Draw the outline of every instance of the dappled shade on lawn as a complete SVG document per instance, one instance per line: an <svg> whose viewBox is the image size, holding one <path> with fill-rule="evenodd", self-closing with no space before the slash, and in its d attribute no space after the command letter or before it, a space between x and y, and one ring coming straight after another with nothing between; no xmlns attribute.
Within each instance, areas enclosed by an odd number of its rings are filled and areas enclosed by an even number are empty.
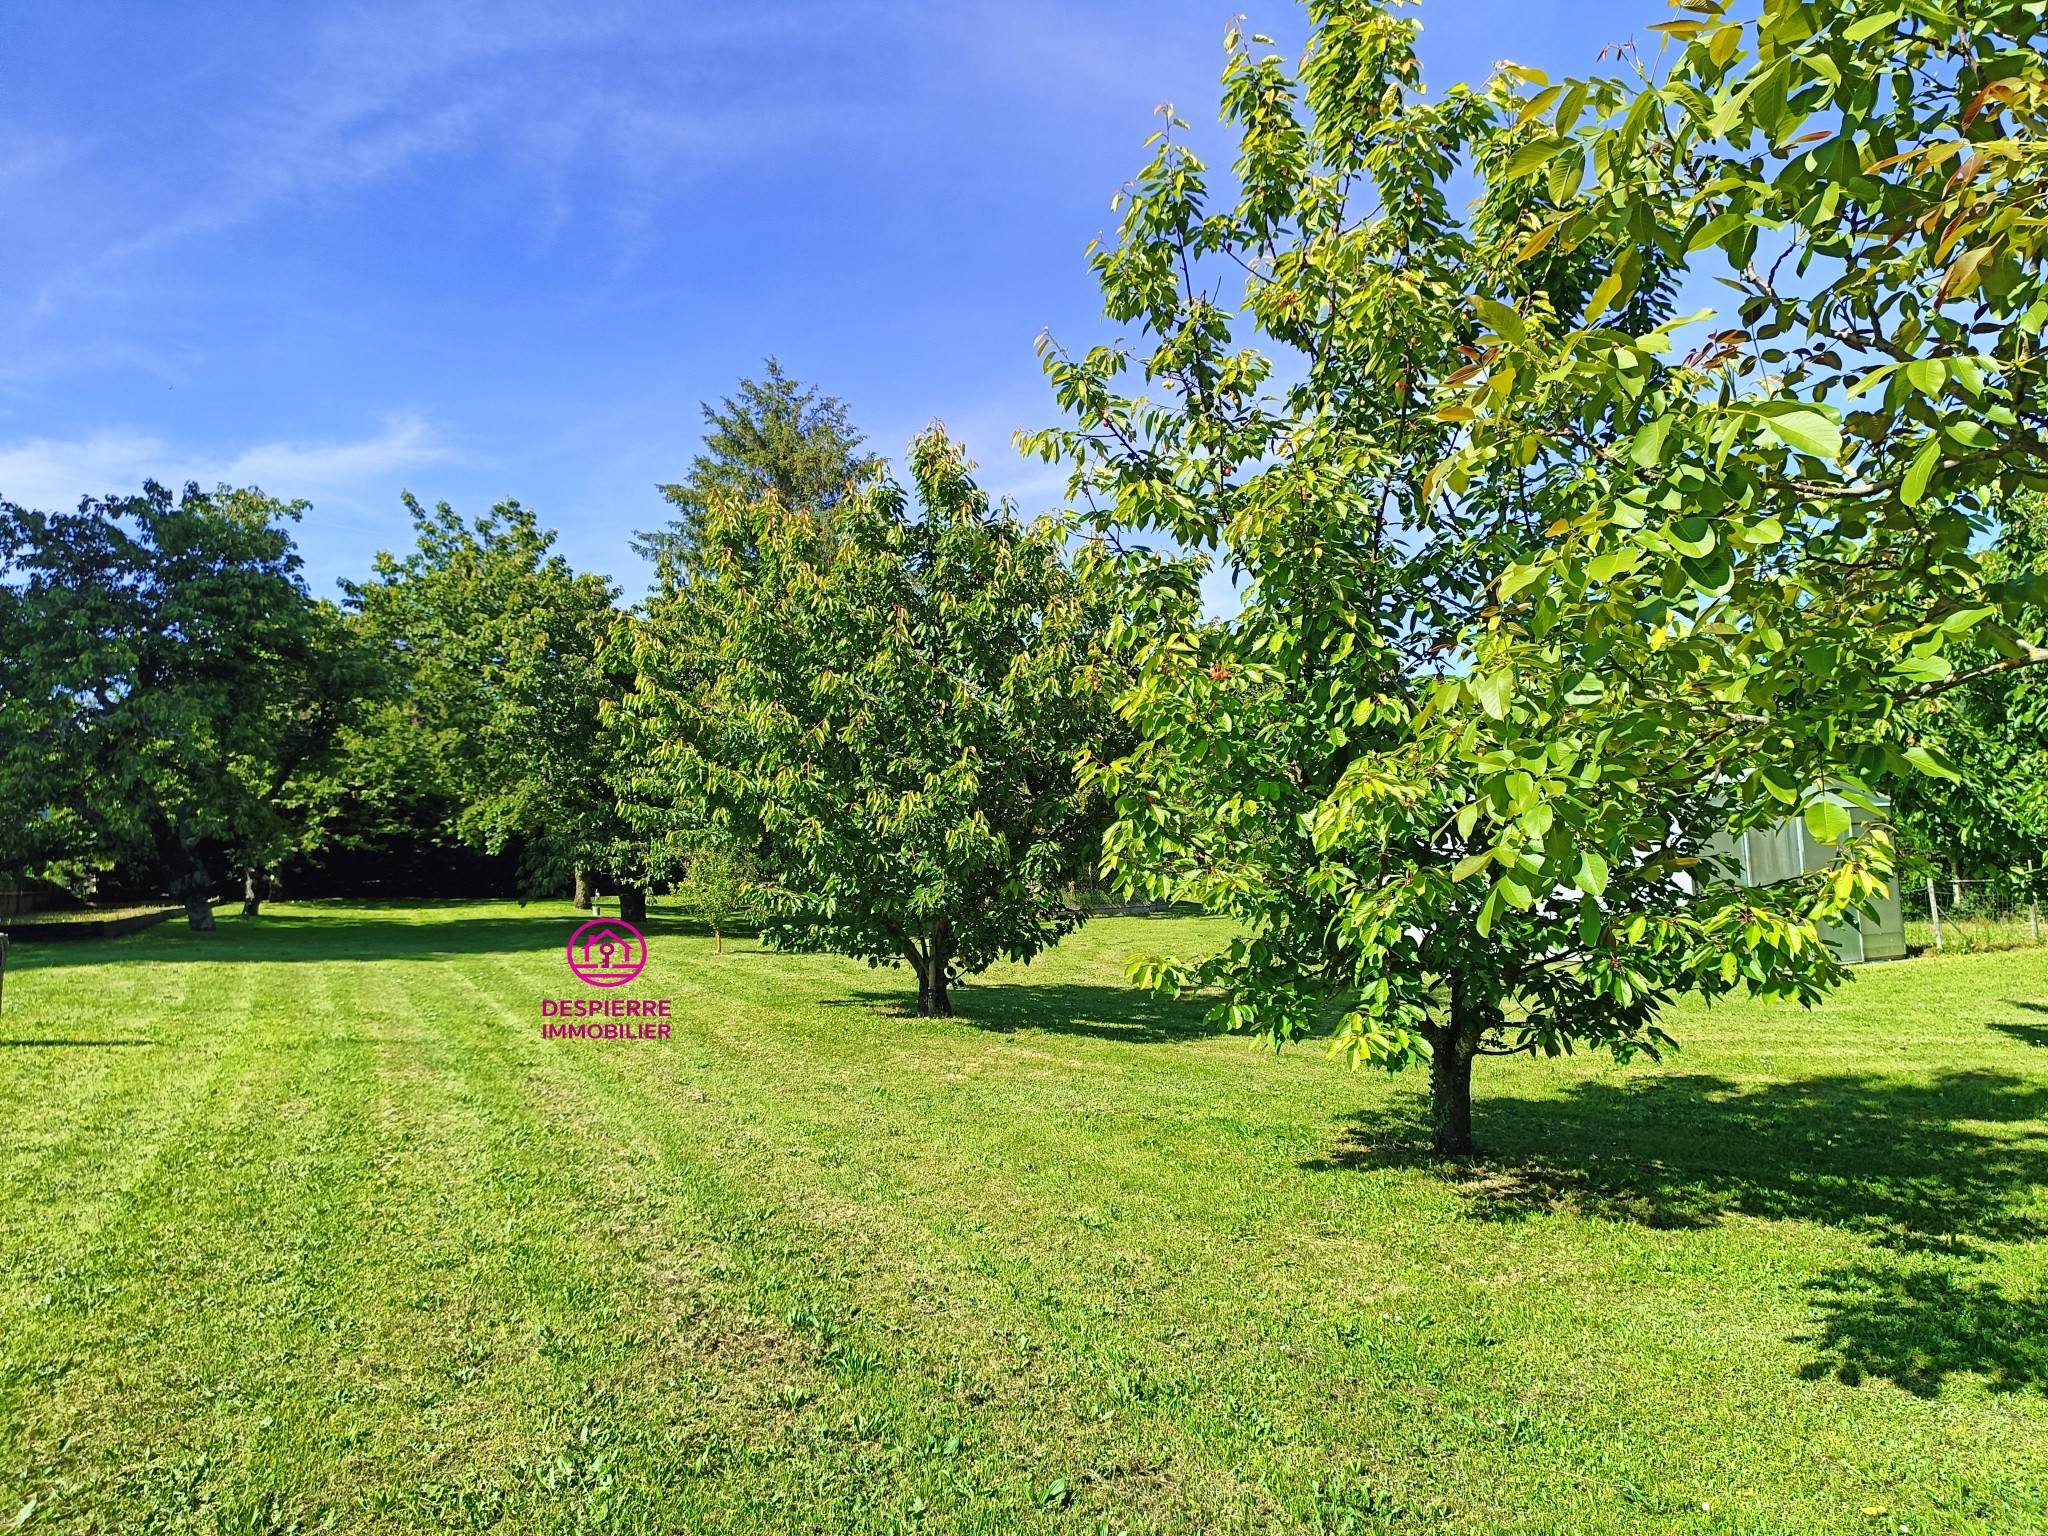
<svg viewBox="0 0 2048 1536"><path fill-rule="evenodd" d="M1951 1376L1971 1372L1997 1393L2048 1390L2048 1295L2009 1292L1999 1281L1970 1273L1966 1266L1908 1267L1872 1263L1845 1265L1808 1283L1807 1290L1821 1320L1806 1340L1819 1356L1802 1371L1809 1380L1830 1375L1853 1387L1866 1377L1880 1378L1920 1397L1936 1397Z"/></svg>
<svg viewBox="0 0 2048 1536"><path fill-rule="evenodd" d="M2038 1240L2048 1228L2031 1192L2048 1181L2048 1143L2029 1124L2048 1115L2048 1084L2000 1073L1969 1071L1911 1080L1848 1073L1745 1086L1700 1073L1583 1080L1557 1096L1490 1095L1481 1100L1482 1158L1460 1173L1475 1215L1506 1221L1556 1209L1662 1227L1698 1226L1732 1213L1850 1229L1897 1251L1970 1252L1984 1244ZM1412 1126L1379 1113L1360 1113L1340 1137L1326 1166L1398 1157Z"/></svg>

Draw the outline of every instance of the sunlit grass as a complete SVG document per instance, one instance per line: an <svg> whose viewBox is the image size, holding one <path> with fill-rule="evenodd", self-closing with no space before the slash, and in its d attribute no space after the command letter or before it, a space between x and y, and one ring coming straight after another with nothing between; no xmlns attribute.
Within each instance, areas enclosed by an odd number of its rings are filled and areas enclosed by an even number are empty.
<svg viewBox="0 0 2048 1536"><path fill-rule="evenodd" d="M1930 920L1908 919L1903 925L1908 950L1965 954L2025 948L2040 948L2043 944L2043 931L2039 922L2023 912L2016 916L2000 917L1971 916L1957 917L1944 912L1940 925L1940 941L1937 945L1934 925Z"/></svg>
<svg viewBox="0 0 2048 1536"><path fill-rule="evenodd" d="M906 1018L905 974L712 942L657 919L650 970L624 995L674 1000L670 1042L543 1041L541 999L586 994L562 963L568 908L283 906L259 921L14 952L0 1029L0 1529L77 1531L896 1531L2011 1532L2048 1530L2048 950L1872 966L1826 1010L1726 1007L1673 1020L1683 1054L1623 1070L1599 1060L1482 1063L1476 1166L1442 1165L1419 1151L1420 1081L1348 1075L1309 1047L1275 1059L1120 984L1125 954L1198 944L1198 919L1101 920L1046 959L962 990L957 1021Z"/></svg>

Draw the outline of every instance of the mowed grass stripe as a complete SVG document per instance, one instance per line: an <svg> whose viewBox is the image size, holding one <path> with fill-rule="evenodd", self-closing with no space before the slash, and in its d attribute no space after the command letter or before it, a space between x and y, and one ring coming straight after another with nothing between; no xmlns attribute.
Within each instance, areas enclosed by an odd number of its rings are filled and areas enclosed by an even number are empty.
<svg viewBox="0 0 2048 1536"><path fill-rule="evenodd" d="M842 1520L875 1516L874 1499L861 1493L873 1442L957 1442L961 1426L950 1411L905 1424L879 1387L880 1354L849 1287L846 1257L764 1198L757 1179L759 1140L699 1088L667 1096L675 1054L660 1047L622 1043L540 1041L538 1009L529 1004L529 1017L506 1041L594 1146L584 1149L608 1211L649 1269L641 1331L653 1342L651 1373L719 1411L700 1417L695 1454L679 1458L697 1478L682 1494L710 1526L752 1530L804 1500L821 1503ZM955 1450L920 1496L948 1504L977 1464ZM674 1047L707 1049L694 1020L678 1019ZM651 1120L633 1108L647 1103L649 1090L670 1109ZM752 1035L746 1056L757 1071L766 1037ZM657 1460L664 1449L642 1435L637 1449ZM644 1381L639 1403L651 1407Z"/></svg>
<svg viewBox="0 0 2048 1536"><path fill-rule="evenodd" d="M130 1190L126 1221L111 1223L70 1280L95 1322L72 1330L91 1350L97 1393L52 1393L43 1444L82 1437L131 1449L112 1484L82 1490L97 1507L126 1507L145 1520L201 1505L232 1521L328 1506L364 1475L406 1470L393 1491L423 1509L484 1486L473 1471L445 1489L432 1481L442 1449L421 1431L444 1423L443 1400L489 1356L462 1324L476 1316L514 1321L503 1387L468 1411L492 1433L456 1459L488 1469L499 1455L553 1448L556 1413L533 1399L531 1361L551 1351L541 1381L583 1373L605 1330L570 1349L566 1312L576 1310L578 1329L609 1292L558 1250L580 1237L581 1189L536 1212L514 1187L523 1170L503 1152L526 1135L497 1074L476 1072L473 1052L447 1052L414 978L355 977L349 1009L334 1008L323 972L278 979L278 1010L250 1010L250 1025L188 1117L207 1128L171 1146L156 1177ZM171 1307L103 1302L103 1276L138 1276L178 1299ZM130 1416L138 1399L184 1433L175 1440L140 1434ZM528 1174L559 1164L545 1155ZM62 1452L44 1462L61 1473Z"/></svg>
<svg viewBox="0 0 2048 1536"><path fill-rule="evenodd" d="M1573 1366L1589 1366L1596 1376L1600 1361L1609 1352L1603 1335L1612 1327L1612 1317L1599 1321L1599 1325L1585 1331L1585 1360L1581 1362L1573 1362ZM856 1050L861 1053L888 1052L885 1044L869 1038L860 1038L856 1044ZM1739 1356L1755 1346L1755 1340L1744 1337L1738 1337L1731 1342L1730 1355ZM1603 1433L1595 1428L1589 1437L1591 1441L1591 1460L1603 1460L1597 1453L1603 1441L1596 1437ZM1781 1357L1791 1353L1782 1337L1769 1338L1769 1346L1773 1346ZM1665 1309L1677 1323L1686 1323L1686 1307L1677 1307L1677 1309ZM1758 1481L1769 1481L1769 1470L1765 1468ZM928 1112L924 1112L924 1106L920 1106L920 1118L932 1118ZM1701 1362L1717 1369L1725 1362ZM1452 1341L1452 1354L1458 1353L1458 1341ZM815 1181L803 1177L802 1184L812 1184L815 1189ZM1710 1391L1701 1396L1705 1399L1712 1399L1715 1394ZM776 1077L775 1081L787 1081L782 1077ZM1550 1319L1550 1325L1554 1326L1556 1319ZM791 1090L795 1095L802 1090ZM1556 1364L1553 1359L1545 1364ZM918 1028L928 1028L928 1026L918 1026ZM1739 1412L1739 1405L1730 1405L1736 1407ZM829 1056L829 1050L825 1055Z"/></svg>
<svg viewBox="0 0 2048 1536"><path fill-rule="evenodd" d="M1467 1174L1407 1155L1416 1085L1334 1072L1311 1051L1266 1058L1115 986L1124 951L1192 945L1185 924L1100 923L1043 964L968 990L963 1022L892 1017L895 977L816 957L723 956L669 929L635 994L677 999L676 1036L664 1045L540 1040L538 1000L563 993L565 913L455 908L429 914L300 909L199 942L165 934L147 954L220 956L191 966L155 961L187 1098L135 1084L77 1091L41 1134L69 1145L128 1093L165 1152L77 1253L110 1292L7 1318L0 1356L63 1369L0 1380L0 1466L56 1529L622 1530L1234 1530L1852 1530L1874 1503L1935 1529L2040 1530L2046 1415L2025 1332L2042 1318L2043 1075L2024 1007L2048 977L2034 956L1925 968L1938 1016L1920 1010L1915 966L1891 967L1817 1014L1735 1009L1679 1022L1691 1048L1666 1068L1504 1063L1484 1082L1481 1127L1501 1153ZM63 1160L7 1185L9 1229L58 1249L35 1195ZM46 1081L0 1054L0 1103ZM199 1256L180 1268L150 1257L180 1243ZM1904 1377L1837 1378L1857 1361Z"/></svg>
<svg viewBox="0 0 2048 1536"><path fill-rule="evenodd" d="M82 1444L120 1449L120 1460L87 1468L76 1490L81 1502L110 1508L155 1483L189 1484L224 1434L258 1457L267 1444L290 1442L302 1423L321 1414L315 1383L351 1347L355 1321L329 1284L336 1259L368 1235L344 1219L363 1168L352 1144L365 1074L346 1027L321 1028L337 1010L318 1006L327 980L246 965L206 967L204 1004L192 1010L201 1027L234 1031L144 1176L131 1184L40 1316L21 1320L9 1345L69 1336L75 1369L17 1425L30 1451L61 1473ZM240 1468L215 1466L214 1485L236 1482ZM260 1408L259 1435L246 1432Z"/></svg>
<svg viewBox="0 0 2048 1536"><path fill-rule="evenodd" d="M196 1007L187 989L191 968L141 959L121 967L94 963L74 949L15 948L10 958L11 990L0 1023L0 1323L20 1306L38 1299L149 1168L186 1117L204 1112L196 1087L220 1069L221 1055L239 1031L231 1018L243 992L231 968L212 968L206 1004ZM120 956L149 941L133 937L90 949Z"/></svg>

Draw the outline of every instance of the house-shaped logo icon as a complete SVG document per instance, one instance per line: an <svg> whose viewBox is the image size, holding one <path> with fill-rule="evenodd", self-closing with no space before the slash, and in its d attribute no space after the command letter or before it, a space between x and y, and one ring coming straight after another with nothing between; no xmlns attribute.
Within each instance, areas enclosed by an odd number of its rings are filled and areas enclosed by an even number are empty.
<svg viewBox="0 0 2048 1536"><path fill-rule="evenodd" d="M632 925L619 920L601 919L584 924L572 935L567 946L567 960L572 972L589 985L600 987L621 986L639 976L647 961L647 949L645 937Z"/></svg>

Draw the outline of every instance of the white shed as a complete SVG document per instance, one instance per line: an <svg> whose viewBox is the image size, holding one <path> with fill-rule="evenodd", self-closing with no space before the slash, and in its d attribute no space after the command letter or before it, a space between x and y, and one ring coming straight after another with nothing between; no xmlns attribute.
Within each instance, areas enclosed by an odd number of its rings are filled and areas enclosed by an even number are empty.
<svg viewBox="0 0 2048 1536"><path fill-rule="evenodd" d="M1748 886L1765 886L1820 870L1836 859L1839 851L1816 840L1799 817L1768 828L1753 829L1745 835L1738 851L1741 883ZM1845 924L1823 924L1820 933L1846 964L1903 958L1906 954L1902 909L1896 876L1884 896L1877 901L1877 919L1852 914ZM1873 819L1868 811L1844 803L1858 829Z"/></svg>

